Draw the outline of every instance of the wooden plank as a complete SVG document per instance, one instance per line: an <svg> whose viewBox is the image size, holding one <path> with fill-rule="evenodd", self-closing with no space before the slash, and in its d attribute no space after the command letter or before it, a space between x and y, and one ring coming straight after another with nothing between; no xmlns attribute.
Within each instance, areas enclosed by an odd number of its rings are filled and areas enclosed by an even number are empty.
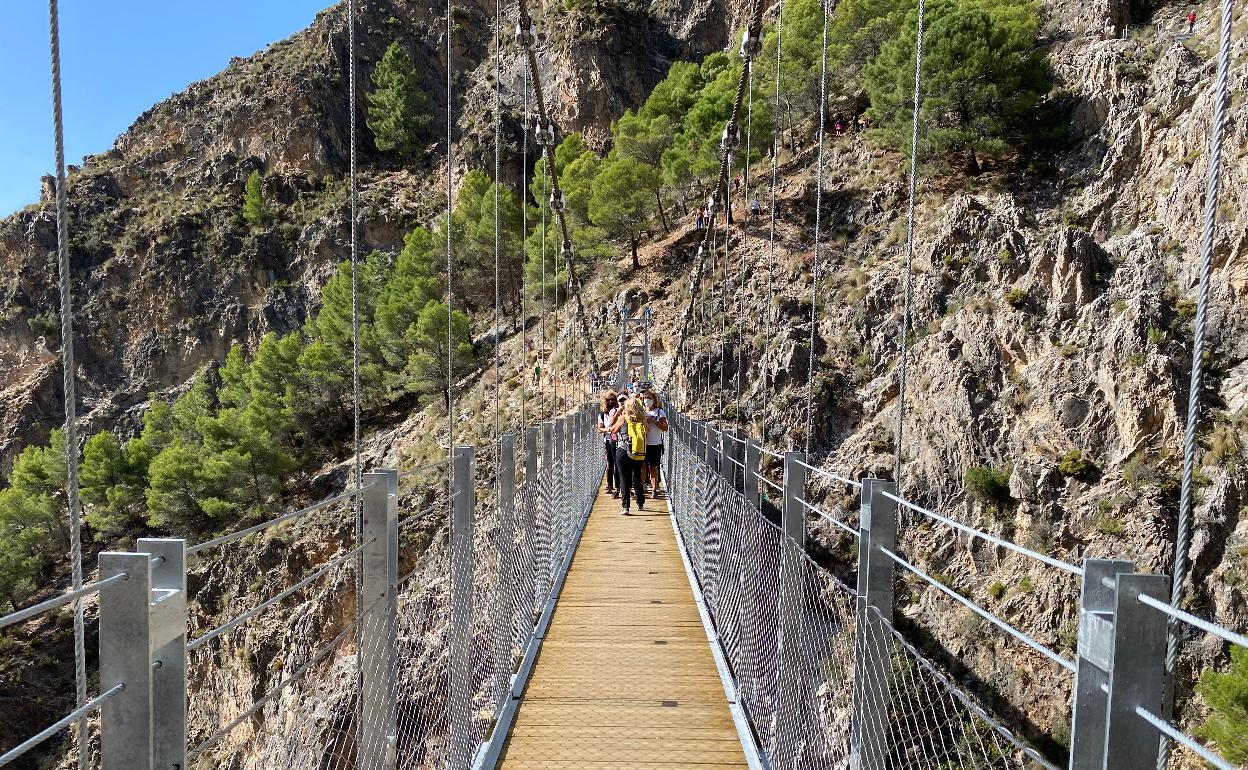
<svg viewBox="0 0 1248 770"><path fill-rule="evenodd" d="M506 770L739 770L747 765L669 521L666 499L649 500L645 511L629 517L620 516L617 502L600 491L568 574L551 623L498 765Z"/></svg>

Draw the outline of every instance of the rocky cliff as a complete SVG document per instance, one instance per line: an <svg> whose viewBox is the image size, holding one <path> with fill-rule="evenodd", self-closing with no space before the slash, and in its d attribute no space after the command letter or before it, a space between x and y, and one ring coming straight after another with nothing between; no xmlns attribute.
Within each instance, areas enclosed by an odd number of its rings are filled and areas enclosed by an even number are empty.
<svg viewBox="0 0 1248 770"><path fill-rule="evenodd" d="M233 60L224 71L151 108L107 152L86 158L69 176L70 242L77 311L80 411L93 429L135 419L149 393L179 386L206 362L221 360L232 343L254 344L266 331L297 328L317 302L321 282L348 253L347 173L350 108L347 102L345 4L321 12L311 27L252 56ZM724 45L734 11L721 0L688 0L653 5L533 6L545 37L538 62L560 130L583 130L601 145L611 119L641 102L674 59L695 59ZM17 449L40 440L61 420L54 211L47 195L43 200L0 222L0 311L5 319L0 336L0 470L6 472ZM394 39L407 46L421 73L433 116L446 115L444 21L436 8L404 0L370 0L359 3L358 49L362 249L398 250L405 232L441 212L445 173L445 119L431 123L425 160L402 168L376 153L363 119L364 91L374 64ZM492 4L472 2L453 7L456 32L449 56L454 78L453 172L458 180L468 168L485 166L492 151ZM522 92L520 59L511 40L515 9L504 23L505 179L519 179ZM253 170L262 171L276 227L254 232L241 217L243 182Z"/></svg>

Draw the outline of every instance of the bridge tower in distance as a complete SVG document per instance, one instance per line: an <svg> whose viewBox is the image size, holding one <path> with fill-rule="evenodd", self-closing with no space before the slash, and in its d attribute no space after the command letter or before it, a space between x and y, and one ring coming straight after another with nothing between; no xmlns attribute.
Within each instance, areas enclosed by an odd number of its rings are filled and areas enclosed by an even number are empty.
<svg viewBox="0 0 1248 770"><path fill-rule="evenodd" d="M640 382L651 382L653 377L650 354L650 331L652 320L649 306L635 310L626 303L622 303L620 309L620 351L616 387L621 388L629 383L634 372Z"/></svg>

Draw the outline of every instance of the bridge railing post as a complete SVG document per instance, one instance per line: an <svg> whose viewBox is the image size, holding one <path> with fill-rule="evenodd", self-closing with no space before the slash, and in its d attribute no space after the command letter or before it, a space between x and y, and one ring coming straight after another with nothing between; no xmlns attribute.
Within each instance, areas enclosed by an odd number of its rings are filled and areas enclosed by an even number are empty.
<svg viewBox="0 0 1248 770"><path fill-rule="evenodd" d="M474 695L471 656L473 617L473 585L474 571L473 532L476 501L474 478L475 450L472 446L455 447L453 455L453 488L450 554L450 586L451 614L449 632L450 668L449 770L470 770L473 758L472 706Z"/></svg>
<svg viewBox="0 0 1248 770"><path fill-rule="evenodd" d="M153 672L152 583L151 556L146 553L105 552L99 555L99 571L101 581L124 573L125 579L102 588L99 595L99 675L101 692L108 692L118 685L123 685L122 691L102 706L100 721L101 770L145 770L152 767L153 749Z"/></svg>
<svg viewBox="0 0 1248 770"><path fill-rule="evenodd" d="M554 472L556 459L556 444L554 438L555 422L550 420L542 422L541 459L539 474L541 479L538 489L536 552L540 568L538 586L537 607L544 607L553 583L554 575L554 556L556 549L553 532L556 514L555 505L555 485L557 480Z"/></svg>
<svg viewBox="0 0 1248 770"><path fill-rule="evenodd" d="M362 770L392 770L396 762L397 740L397 714L395 704L395 639L397 627L398 535L398 472L392 468L363 474L362 529L361 617L359 651L362 684L360 749L357 753L357 766Z"/></svg>
<svg viewBox="0 0 1248 770"><path fill-rule="evenodd" d="M889 759L890 658L888 638L894 607L893 583L894 563L882 550L894 551L896 546L896 503L883 493L896 493L896 483L877 479L863 479L860 495L860 537L856 609L854 696L853 750L861 770L886 770Z"/></svg>
<svg viewBox="0 0 1248 770"><path fill-rule="evenodd" d="M495 611L494 624L495 714L509 693L513 668L513 621L516 609L512 606L513 588L516 580L517 554L515 531L515 480L516 438L514 434L505 434L499 437L499 489L495 535L495 551L497 562L495 589Z"/></svg>
<svg viewBox="0 0 1248 770"><path fill-rule="evenodd" d="M152 660L152 756L153 768L186 767L187 733L187 654L186 543L183 539L141 538L136 541L136 552L151 554L151 577L153 604L151 608Z"/></svg>
<svg viewBox="0 0 1248 770"><path fill-rule="evenodd" d="M1136 713L1136 708L1141 707L1153 714L1162 714L1164 669L1167 640L1167 620L1165 616L1140 602L1139 596L1147 596L1163 602L1167 600L1170 586L1169 576L1157 574L1128 574L1116 575L1114 631L1112 645L1105 757L1105 770L1128 770L1149 766L1157 757L1159 738L1157 731Z"/></svg>
<svg viewBox="0 0 1248 770"><path fill-rule="evenodd" d="M1114 590L1102 581L1134 570L1132 563L1124 560L1086 559L1081 584L1079 625L1072 716L1070 770L1103 770L1108 710L1108 688L1115 602Z"/></svg>
<svg viewBox="0 0 1248 770"><path fill-rule="evenodd" d="M529 588L540 585L540 563L536 539L536 518L540 515L539 508L541 501L538 478L539 450L539 426L533 425L526 429L525 443L526 448L525 463L524 497L526 504L520 508L519 526L525 547L521 552L527 560L516 573L520 578L530 578ZM518 609L518 621L525 630L535 627L537 620L535 608L540 607L539 600L540 596L530 592L525 601L525 606Z"/></svg>
<svg viewBox="0 0 1248 770"><path fill-rule="evenodd" d="M761 465L761 451L759 442L752 438L746 438L744 453L743 486L745 496L748 503L754 509L761 510L760 494L758 477Z"/></svg>
<svg viewBox="0 0 1248 770"><path fill-rule="evenodd" d="M1160 741L1156 730L1134 712L1138 706L1158 715L1161 707L1167 629L1165 616L1138 602L1142 595L1165 601L1170 583L1166 575L1136 574L1130 561L1089 559L1084 562L1071 740L1071 770L1119 770L1154 766Z"/></svg>
<svg viewBox="0 0 1248 770"><path fill-rule="evenodd" d="M802 503L805 498L804 452L785 452L783 456L783 497L781 526L782 532L780 574L777 614L778 622L776 667L777 685L776 690L777 704L775 756L772 763L773 767L794 767L796 749L802 722L801 683L797 672L804 667L799 662L801 629L800 615L803 610L801 564L805 547L805 514Z"/></svg>

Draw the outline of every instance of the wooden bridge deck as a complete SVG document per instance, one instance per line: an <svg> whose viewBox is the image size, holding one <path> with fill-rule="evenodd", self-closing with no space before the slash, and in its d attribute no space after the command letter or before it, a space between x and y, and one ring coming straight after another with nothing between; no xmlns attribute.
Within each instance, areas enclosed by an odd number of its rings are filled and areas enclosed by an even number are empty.
<svg viewBox="0 0 1248 770"><path fill-rule="evenodd" d="M647 500L646 511L620 516L619 502L600 490L498 765L505 770L669 770L716 770L747 767L745 759L674 536L665 499Z"/></svg>

